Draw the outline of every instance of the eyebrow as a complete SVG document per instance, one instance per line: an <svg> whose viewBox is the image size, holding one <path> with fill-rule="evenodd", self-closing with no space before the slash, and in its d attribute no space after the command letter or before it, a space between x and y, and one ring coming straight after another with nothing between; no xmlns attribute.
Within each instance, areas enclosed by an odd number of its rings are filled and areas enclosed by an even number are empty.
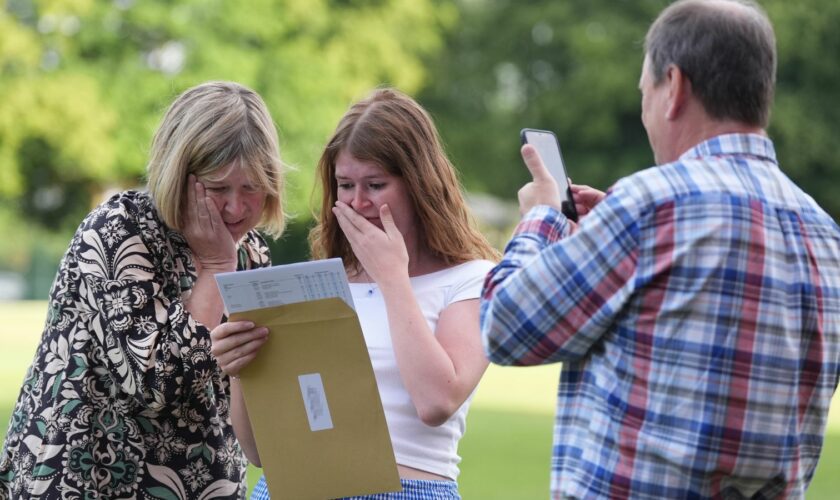
<svg viewBox="0 0 840 500"><path fill-rule="evenodd" d="M378 179L386 177L386 175L384 174L378 174L376 175L369 175L361 177L360 180L363 180ZM336 179L352 179L349 177L337 174L335 176Z"/></svg>

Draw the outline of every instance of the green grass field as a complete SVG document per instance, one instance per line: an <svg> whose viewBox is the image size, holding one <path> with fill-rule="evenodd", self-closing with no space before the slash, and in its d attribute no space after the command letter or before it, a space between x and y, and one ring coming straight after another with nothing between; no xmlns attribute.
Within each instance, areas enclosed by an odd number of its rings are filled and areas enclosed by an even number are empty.
<svg viewBox="0 0 840 500"><path fill-rule="evenodd" d="M555 365L535 368L504 368L491 366L481 383L468 419L467 433L461 443L462 473L459 481L463 499L499 500L548 498L549 468L555 392L559 367ZM32 359L45 316L45 302L0 302L0 436L5 436L6 426L25 372ZM840 400L838 395L833 405L823 454L807 499L836 499L840 486ZM259 476L259 470L252 467L249 471L249 482L252 486Z"/></svg>

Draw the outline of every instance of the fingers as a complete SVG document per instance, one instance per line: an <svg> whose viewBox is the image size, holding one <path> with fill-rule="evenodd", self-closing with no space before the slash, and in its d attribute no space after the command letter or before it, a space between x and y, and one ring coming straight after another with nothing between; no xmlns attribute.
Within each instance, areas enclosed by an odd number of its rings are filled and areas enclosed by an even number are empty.
<svg viewBox="0 0 840 500"><path fill-rule="evenodd" d="M211 340L215 343L227 338L255 328L256 325L250 321L229 321L231 322L224 323L213 329L210 334Z"/></svg>
<svg viewBox="0 0 840 500"><path fill-rule="evenodd" d="M378 227L366 219L344 202L337 201L333 210L340 227L352 245L355 242L361 242L365 239L373 236L374 234L382 232ZM380 219L387 234L392 235L392 233L388 233L382 214L384 208L388 215L391 225L396 231L396 228L389 208L385 205L380 207Z"/></svg>
<svg viewBox="0 0 840 500"><path fill-rule="evenodd" d="M594 209L595 206L602 201L606 194L603 192L586 185L580 185L572 184L571 187L574 197L575 203L579 216L583 216Z"/></svg>
<svg viewBox="0 0 840 500"><path fill-rule="evenodd" d="M371 222L361 215L357 213L348 205L338 201L333 211L355 256L370 278L382 286L382 281L390 279L402 279L403 275L407 276L408 270L408 254L403 236L396 224L393 213L387 203L378 207L378 214L381 227Z"/></svg>
<svg viewBox="0 0 840 500"><path fill-rule="evenodd" d="M268 329L264 327L255 327L252 322L243 321L225 323L215 328L211 333L211 352L221 369L229 375L235 375L255 358L259 350L268 339Z"/></svg>
<svg viewBox="0 0 840 500"><path fill-rule="evenodd" d="M231 376L238 376L243 369L254 360L258 353L257 350L249 354L244 355L227 364L219 364L223 372Z"/></svg>
<svg viewBox="0 0 840 500"><path fill-rule="evenodd" d="M394 222L393 215L390 210L390 208L387 204L383 204L380 208L379 212L381 221L384 229L389 238L402 238L402 235Z"/></svg>
<svg viewBox="0 0 840 500"><path fill-rule="evenodd" d="M357 232L361 230L361 222L357 219L364 219L356 213L350 206L345 203L337 200L332 210L345 233L349 230L353 230Z"/></svg>
<svg viewBox="0 0 840 500"><path fill-rule="evenodd" d="M260 348L267 342L267 337L258 337L246 342L244 341L225 353L215 356L217 362L222 371L230 375L236 375L256 357Z"/></svg>
<svg viewBox="0 0 840 500"><path fill-rule="evenodd" d="M534 181L544 181L548 180L554 182L553 178L545 166L536 149L532 144L524 144L521 149L521 154L526 166L530 172Z"/></svg>
<svg viewBox="0 0 840 500"><path fill-rule="evenodd" d="M226 226L224 225L221 214L218 209L214 201L210 197L205 195L203 196L204 206L204 212L206 215L209 225L210 230L215 234L219 233L221 236L223 231L228 234L230 234ZM201 192L206 193L204 186L201 184Z"/></svg>
<svg viewBox="0 0 840 500"><path fill-rule="evenodd" d="M358 215L348 206L338 201L332 210L342 231L354 252L356 254L358 243L362 238L361 232L351 217Z"/></svg>
<svg viewBox="0 0 840 500"><path fill-rule="evenodd" d="M188 209L186 216L188 222L186 229L196 236L210 239L217 244L222 242L230 233L225 225L218 207L210 195L208 195L206 187L194 175L190 175L187 197Z"/></svg>
<svg viewBox="0 0 840 500"><path fill-rule="evenodd" d="M204 185L201 181L196 180L193 185L193 188L195 195L197 211L200 215L206 215L206 191Z"/></svg>
<svg viewBox="0 0 840 500"><path fill-rule="evenodd" d="M188 176L187 193L187 205L188 209L187 218L198 224L201 230L215 234L216 231L220 230L225 227L218 209L212 199L207 195L207 191L203 183L197 179L195 175L191 174Z"/></svg>
<svg viewBox="0 0 840 500"><path fill-rule="evenodd" d="M196 198L195 189L196 179L195 175L191 174L188 177L187 186L186 184L187 205L188 213L196 211Z"/></svg>
<svg viewBox="0 0 840 500"><path fill-rule="evenodd" d="M187 193L187 212L186 217L188 222L195 224L200 231L208 231L212 230L212 224L207 204L208 202L204 186L194 175L190 174L188 178Z"/></svg>
<svg viewBox="0 0 840 500"><path fill-rule="evenodd" d="M195 184L195 190L197 202L197 208L198 222L202 230L214 235L223 230L227 230L222 221L221 216L216 205L208 195L205 187L203 183L197 181Z"/></svg>
<svg viewBox="0 0 840 500"><path fill-rule="evenodd" d="M595 202L600 201L604 196L605 198L605 193L601 191L591 187L587 185L571 184L570 183L570 187L574 195L583 197L587 199Z"/></svg>
<svg viewBox="0 0 840 500"><path fill-rule="evenodd" d="M521 147L521 153L526 166L531 173L533 180L527 183L519 190L518 194L520 213L525 214L536 205L548 205L560 209L562 204L558 185L543 163L533 145L526 144Z"/></svg>
<svg viewBox="0 0 840 500"><path fill-rule="evenodd" d="M203 231L215 234L215 229L213 226L213 220L210 213L210 209L208 205L213 205L212 200L208 200L204 186L201 182L195 182L195 190L197 202L197 216L199 228Z"/></svg>

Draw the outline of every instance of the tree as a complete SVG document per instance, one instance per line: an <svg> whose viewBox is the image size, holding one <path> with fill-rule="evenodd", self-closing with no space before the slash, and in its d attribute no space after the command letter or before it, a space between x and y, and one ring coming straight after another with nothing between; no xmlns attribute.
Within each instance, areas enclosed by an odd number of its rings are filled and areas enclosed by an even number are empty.
<svg viewBox="0 0 840 500"><path fill-rule="evenodd" d="M445 55L435 69L431 85L421 93L421 98L438 120L444 137L469 186L505 198L515 198L517 188L528 179L518 153L519 129L526 127L551 129L557 132L569 171L575 181L604 187L622 175L652 161L643 128L639 122L639 97L635 88L642 58L641 44L647 24L664 3L659 1L618 2L607 0L520 3L508 0L458 2L462 19L470 19L469 24L450 34Z"/></svg>
<svg viewBox="0 0 840 500"><path fill-rule="evenodd" d="M840 67L837 63L837 57L840 52L840 32L835 28L840 22L840 3L830 1L788 2L781 0L763 2L775 26L779 57L776 97L769 133L774 140L783 170L835 218L840 218L840 198L834 192L840 178L840 142L836 138L840 125L840 92L836 83L840 80Z"/></svg>
<svg viewBox="0 0 840 500"><path fill-rule="evenodd" d="M457 2L462 24L448 35L447 50L432 70L434 76L419 97L438 121L443 136L468 186L507 199L515 199L517 188L529 179L519 155L518 130L524 127L553 129L558 135L570 175L575 181L605 189L621 177L654 163L640 117L640 98L637 87L643 56L643 40L650 23L668 2L661 0L618 1L612 0L584 0L517 2L510 0L461 0ZM835 60L840 50L840 32L833 28L840 22L840 4L826 0L804 2L763 1L778 35L779 67L776 105L769 133L775 141L783 169L835 217L840 214L840 199L830 194L840 175L840 142L832 140L840 126L840 95L834 83L840 79L840 69Z"/></svg>
<svg viewBox="0 0 840 500"><path fill-rule="evenodd" d="M287 196L289 210L304 222L308 217L314 166L323 144L350 103L380 84L391 84L412 93L426 81L424 62L442 48L442 31L454 21L454 9L435 0L257 0L245 3L209 0L95 2L91 0L10 0L0 12L0 91L6 98L0 112L0 210L0 223L26 225L39 231L64 234L63 243L83 215L107 190L141 186L151 136L169 102L185 88L207 80L234 80L252 87L263 96L279 128L282 154L291 168ZM0 262L20 263L21 256L8 246L0 246Z"/></svg>

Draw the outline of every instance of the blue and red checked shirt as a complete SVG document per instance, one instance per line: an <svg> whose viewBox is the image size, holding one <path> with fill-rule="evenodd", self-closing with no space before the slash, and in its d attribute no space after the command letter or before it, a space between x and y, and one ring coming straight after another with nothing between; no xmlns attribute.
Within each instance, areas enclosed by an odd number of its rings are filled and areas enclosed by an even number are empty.
<svg viewBox="0 0 840 500"><path fill-rule="evenodd" d="M520 222L500 264L491 271L485 282L481 306L482 337L488 358L501 365L523 365L562 362L553 450L552 496L617 498L802 497L814 473L822 445L830 402L838 381L840 337L840 229L833 219L779 170L772 142L762 135L718 135L686 152L676 162L638 172L617 182L572 235L567 218L550 206L533 207Z"/></svg>

